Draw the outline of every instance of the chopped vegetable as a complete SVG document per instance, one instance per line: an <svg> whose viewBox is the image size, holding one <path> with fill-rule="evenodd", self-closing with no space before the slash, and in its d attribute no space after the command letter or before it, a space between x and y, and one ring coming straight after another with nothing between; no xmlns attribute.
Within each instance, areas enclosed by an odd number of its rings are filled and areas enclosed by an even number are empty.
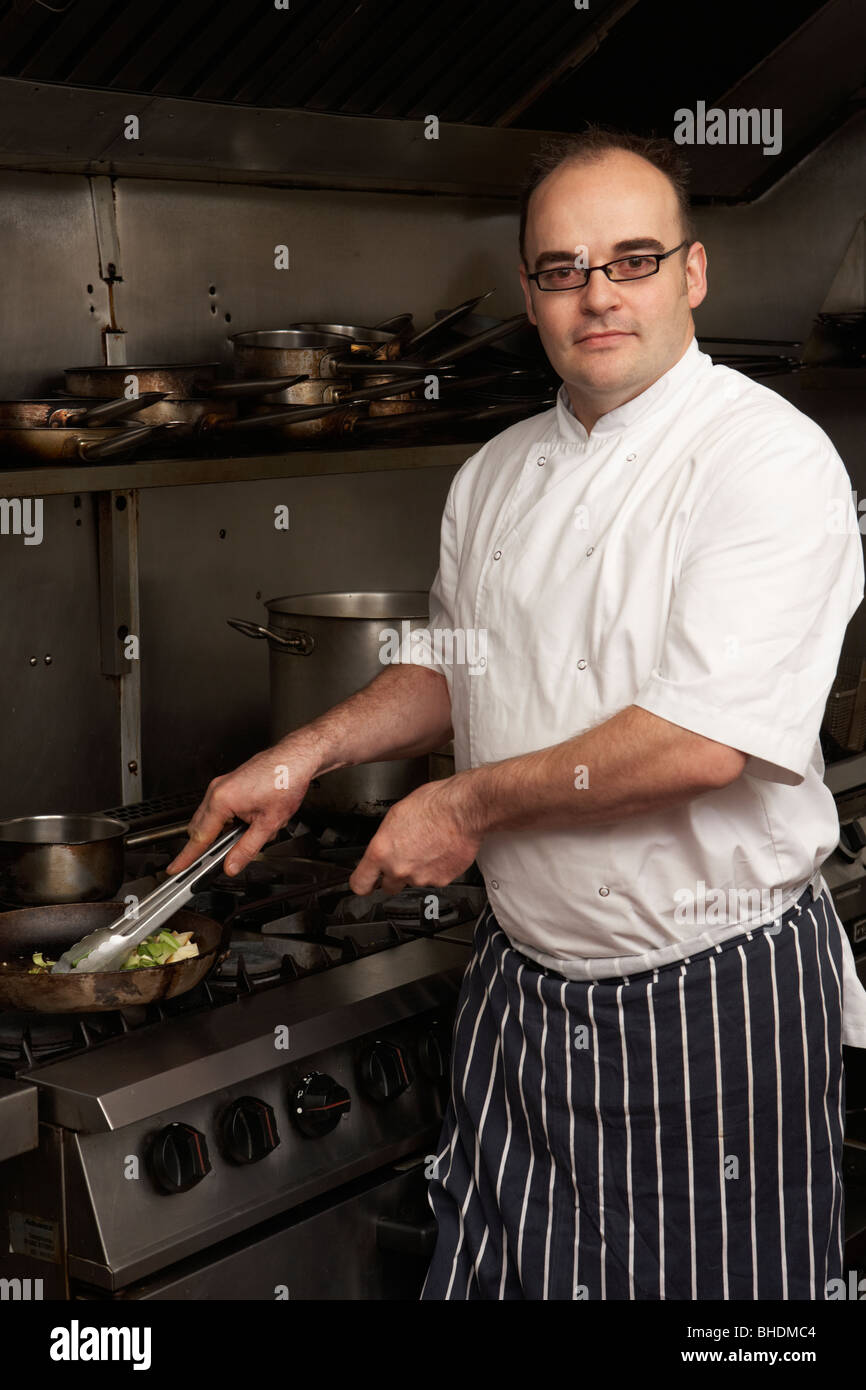
<svg viewBox="0 0 866 1390"><path fill-rule="evenodd" d="M172 932L162 927L134 948L120 966L120 970L133 970L176 963L199 955L198 945L192 941L192 932ZM47 973L56 962L45 958L41 952L35 952L32 957L34 964L28 973Z"/></svg>
<svg viewBox="0 0 866 1390"><path fill-rule="evenodd" d="M30 969L28 973L46 973L56 962L52 960L46 960L41 953L33 953L34 966Z"/></svg>

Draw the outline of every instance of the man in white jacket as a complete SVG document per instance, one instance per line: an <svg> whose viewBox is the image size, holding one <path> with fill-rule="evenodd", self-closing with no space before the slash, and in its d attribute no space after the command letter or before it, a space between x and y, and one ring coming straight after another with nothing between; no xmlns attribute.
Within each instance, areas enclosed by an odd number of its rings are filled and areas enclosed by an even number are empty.
<svg viewBox="0 0 866 1390"><path fill-rule="evenodd" d="M337 767L434 750L454 732L456 776L415 790L389 811L350 881L355 892L449 883L477 859L489 894L457 1005L450 1098L429 1195L440 1231L423 1298L820 1298L842 1269L842 1042L866 1046L866 998L819 869L839 837L835 806L824 781L818 731L847 623L864 595L860 533L827 521L854 512L845 468L823 431L779 396L706 358L696 344L692 312L706 296L706 251L694 234L679 156L668 143L590 130L539 160L523 200L520 273L529 315L562 382L555 409L510 427L483 446L455 475L442 521L439 571L431 592L431 630L486 634L484 665L427 662L391 666L367 688L210 787L176 867L190 861L234 814L251 824L226 866L239 869L298 809L311 778ZM292 791L274 790L275 766L291 768Z"/></svg>

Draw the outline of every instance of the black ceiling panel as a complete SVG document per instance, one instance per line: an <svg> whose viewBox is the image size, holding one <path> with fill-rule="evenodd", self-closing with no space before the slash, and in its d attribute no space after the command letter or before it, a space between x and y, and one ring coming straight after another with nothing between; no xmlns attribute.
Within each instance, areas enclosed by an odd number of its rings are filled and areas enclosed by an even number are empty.
<svg viewBox="0 0 866 1390"><path fill-rule="evenodd" d="M786 160L764 160L761 170L729 150L717 191L710 171L705 180L707 195L751 196L851 115L866 77L861 56L859 74L850 57L859 38L855 9L863 0L787 0L775 4L743 0L696 8L692 0L595 0L583 11L568 0L435 0L290 0L286 10L267 0L82 0L0 0L0 75L37 82L203 101L397 119L419 119L434 113L441 122L574 132L589 119L643 133L672 134L674 111L703 99L710 107L735 88L769 108L786 104L786 133L791 132ZM813 21L823 31L824 68L836 60L826 38L838 24L840 78L833 89L834 72L812 73L804 33ZM816 74L828 90L821 100L808 101ZM697 170L707 153L689 150ZM798 103L808 114L797 121Z"/></svg>

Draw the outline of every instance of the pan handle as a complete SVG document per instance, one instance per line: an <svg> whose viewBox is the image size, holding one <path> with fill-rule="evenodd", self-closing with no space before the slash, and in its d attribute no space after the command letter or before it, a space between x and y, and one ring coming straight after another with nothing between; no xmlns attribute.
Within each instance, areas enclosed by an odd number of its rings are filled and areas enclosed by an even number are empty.
<svg viewBox="0 0 866 1390"><path fill-rule="evenodd" d="M278 633L265 626L244 620L226 619L228 625L237 631L252 638L268 638L291 654L307 656L315 650L315 639L308 633L302 630L290 629L283 633Z"/></svg>
<svg viewBox="0 0 866 1390"><path fill-rule="evenodd" d="M276 426L316 419L330 415L343 408L342 403L320 404L306 406L291 406L275 407L273 413L259 416L248 416L227 420L220 420L212 427L219 433L243 432L258 430L268 430ZM397 387L392 387L392 391L396 391Z"/></svg>
<svg viewBox="0 0 866 1390"><path fill-rule="evenodd" d="M171 838L187 831L189 826L188 821L182 821L159 827L127 834L124 838L124 848L135 848L147 845Z"/></svg>
<svg viewBox="0 0 866 1390"><path fill-rule="evenodd" d="M109 440L94 443L78 440L78 452L81 459L88 462L98 461L127 453L137 445L148 439L155 431L155 426L142 425L123 430Z"/></svg>
<svg viewBox="0 0 866 1390"><path fill-rule="evenodd" d="M383 399L427 385L427 376L414 376L376 386L362 387L344 387L338 393L338 403ZM452 379L443 376L443 381Z"/></svg>
<svg viewBox="0 0 866 1390"><path fill-rule="evenodd" d="M385 359L348 360L341 357L334 357L333 361L340 374L413 376L425 370L425 363Z"/></svg>
<svg viewBox="0 0 866 1390"><path fill-rule="evenodd" d="M529 321L525 312L510 318L481 333L465 339L462 343L425 359L429 368L444 363L449 363L486 345L497 341L522 327L526 327Z"/></svg>
<svg viewBox="0 0 866 1390"><path fill-rule="evenodd" d="M226 396L232 399L250 396L266 395L309 380L309 374L298 374L291 376L244 380L242 379L218 383L201 383L198 389L203 396Z"/></svg>
<svg viewBox="0 0 866 1390"><path fill-rule="evenodd" d="M480 303L490 297L495 291L491 290L469 299L446 313L423 330L411 337L404 345L404 353L416 351L421 343L427 343L441 332L445 332L456 323L474 311Z"/></svg>
<svg viewBox="0 0 866 1390"><path fill-rule="evenodd" d="M407 335L411 330L413 323L413 313L401 313L376 323L373 327L378 331L393 332L397 338Z"/></svg>
<svg viewBox="0 0 866 1390"><path fill-rule="evenodd" d="M87 409L78 423L87 427L121 420L165 399L165 392L148 392L131 399L122 398L106 400Z"/></svg>

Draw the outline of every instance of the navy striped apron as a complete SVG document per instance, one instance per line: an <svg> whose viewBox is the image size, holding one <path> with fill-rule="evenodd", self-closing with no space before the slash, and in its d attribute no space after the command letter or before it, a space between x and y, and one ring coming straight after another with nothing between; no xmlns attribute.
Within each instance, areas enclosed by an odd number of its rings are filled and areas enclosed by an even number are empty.
<svg viewBox="0 0 866 1390"><path fill-rule="evenodd" d="M844 1074L842 1055L842 929L827 898L808 889L777 926L756 927L682 961L632 977L570 982L518 953L488 907L475 926L475 951L462 981L454 1029L451 1094L429 1186L429 1201L439 1228L422 1300L506 1299L823 1300L828 1280L842 1277Z"/></svg>

